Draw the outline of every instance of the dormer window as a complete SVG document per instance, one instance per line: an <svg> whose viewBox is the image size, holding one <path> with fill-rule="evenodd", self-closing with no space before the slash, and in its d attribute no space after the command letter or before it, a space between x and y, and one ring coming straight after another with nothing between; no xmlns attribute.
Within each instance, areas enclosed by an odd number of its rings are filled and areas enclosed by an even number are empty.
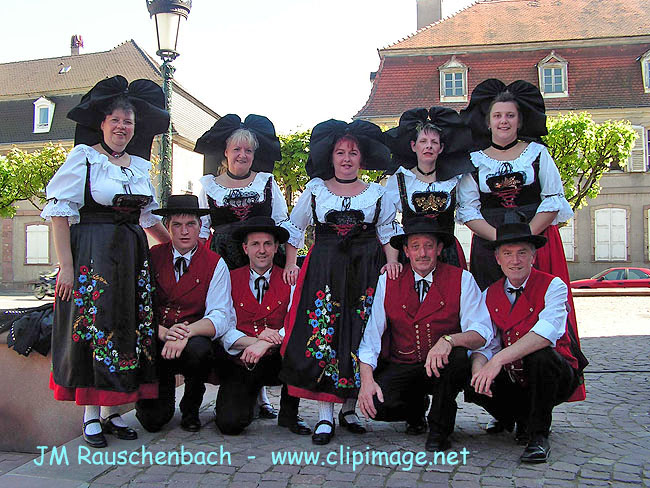
<svg viewBox="0 0 650 488"><path fill-rule="evenodd" d="M46 98L42 97L34 102L34 133L46 133L50 131L52 121L55 107L55 104Z"/></svg>
<svg viewBox="0 0 650 488"><path fill-rule="evenodd" d="M567 70L568 62L553 51L538 63L538 73L540 90L544 98L559 98L568 96L568 79Z"/></svg>
<svg viewBox="0 0 650 488"><path fill-rule="evenodd" d="M647 51L640 59L643 79L644 91L646 93L650 93L650 51Z"/></svg>
<svg viewBox="0 0 650 488"><path fill-rule="evenodd" d="M440 77L440 102L467 102L467 66L462 63L452 56L451 60L439 67Z"/></svg>

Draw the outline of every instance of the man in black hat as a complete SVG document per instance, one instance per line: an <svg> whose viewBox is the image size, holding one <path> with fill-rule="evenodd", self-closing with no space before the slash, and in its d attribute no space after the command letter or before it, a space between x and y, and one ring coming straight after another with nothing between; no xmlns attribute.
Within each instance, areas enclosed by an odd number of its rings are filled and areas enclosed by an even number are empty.
<svg viewBox="0 0 650 488"><path fill-rule="evenodd" d="M528 463L545 463L551 450L548 440L554 406L567 400L579 385L578 363L576 356L580 354L567 333L567 286L561 279L533 268L537 249L546 243L546 237L532 234L529 225L525 223L503 224L497 228L497 239L489 244L495 251L495 257L505 276L490 286L485 293L488 310L498 333L493 341L480 351L472 354L472 375L471 384L476 392L466 392L466 399L481 405L494 416L503 428L511 431L517 422L517 442L528 443L519 460Z"/></svg>
<svg viewBox="0 0 650 488"><path fill-rule="evenodd" d="M470 369L467 351L479 348L492 339L493 330L479 289L470 272L438 261L442 248L454 243L453 235L442 230L437 221L423 217L417 217L405 222L404 234L391 238L391 245L397 249L402 248L410 262L395 280L388 280L385 274L379 278L371 313L359 350L361 365L361 385L359 403L362 413L377 420L391 421L406 420L410 428L424 433L427 426L423 417L422 394L434 394L428 417L429 434L425 446L428 451L442 451L450 446L448 437L453 432L457 407L455 397L469 381ZM376 366L381 351L383 361Z"/></svg>
<svg viewBox="0 0 650 488"><path fill-rule="evenodd" d="M224 434L238 434L252 422L259 390L266 385L282 385L278 378L282 360L279 349L284 337L284 321L290 304L293 287L285 283L282 276L283 270L272 263L279 245L287 241L289 234L287 230L276 225L272 217L256 216L244 221L233 234L233 238L241 244L250 264L231 271L232 296L237 322L237 329L251 338L260 340L246 349L239 360L229 362L219 390L216 406L216 424ZM298 415L299 398L288 395L287 385L282 386L278 425L288 428L294 433L308 436L312 431Z"/></svg>
<svg viewBox="0 0 650 488"><path fill-rule="evenodd" d="M166 218L166 225L172 238L171 242L155 246L150 250L156 283L154 301L158 323L158 336L161 341L159 349L159 398L155 400L141 400L136 403L136 417L148 431L156 432L174 416L175 374L183 374L185 381L185 391L180 406L182 415L181 428L194 433L200 429L199 411L205 390L204 385L213 363L215 347L213 341L217 340L229 354L233 354L255 342L235 329L231 295L230 275L223 259L200 243L198 239L201 224L200 217L209 211L199 208L198 199L195 195L173 195L168 198L167 207L153 211Z"/></svg>

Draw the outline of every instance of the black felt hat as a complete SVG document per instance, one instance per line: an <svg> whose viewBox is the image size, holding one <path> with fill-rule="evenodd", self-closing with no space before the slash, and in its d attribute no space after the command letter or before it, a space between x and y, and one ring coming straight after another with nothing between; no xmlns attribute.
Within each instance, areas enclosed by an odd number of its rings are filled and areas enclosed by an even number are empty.
<svg viewBox="0 0 650 488"><path fill-rule="evenodd" d="M339 120L331 119L318 124L313 128L310 139L310 154L305 168L308 175L312 179L318 177L326 180L334 177L334 171L331 160L331 155L337 141L346 135L352 136L358 140L362 157L361 168L371 170L380 170L385 171L391 169L390 156L390 151L384 143L384 136L380 128L373 123L361 120L356 120L349 124Z"/></svg>
<svg viewBox="0 0 650 488"><path fill-rule="evenodd" d="M474 149L483 149L489 146L491 142L491 137L488 127L487 118L490 105L497 96L506 91L511 92L519 106L523 120L523 125L518 131L518 138L523 140L541 142L541 136L547 135L546 119L544 99L536 86L524 80L518 80L506 86L502 81L492 78L484 81L477 85L471 95L469 105L459 113L463 122L471 128L474 141Z"/></svg>
<svg viewBox="0 0 650 488"><path fill-rule="evenodd" d="M411 235L422 234L432 234L443 243L444 248L452 245L455 241L455 237L440 225L437 219L424 216L416 216L404 221L403 224L404 233L399 235L393 236L390 240L390 245L394 248L400 250L405 245L407 237Z"/></svg>
<svg viewBox="0 0 650 488"><path fill-rule="evenodd" d="M96 144L103 140L103 135L100 128L101 123L105 118L105 111L116 98L125 97L135 108L135 124L133 137L125 149L128 154L133 154L148 160L151 155L151 146L155 135L165 132L169 128L170 118L169 114L165 109L165 102L162 90L156 83L150 80L142 79L135 80L129 84L123 76L119 75L99 81L88 93L83 96L79 104L68 112L67 117L77 123L74 145L85 144L91 146Z"/></svg>
<svg viewBox="0 0 650 488"><path fill-rule="evenodd" d="M248 115L244 121L236 114L228 114L220 119L206 132L197 140L194 151L205 155L206 160L211 159L218 160L217 165L223 160L226 147L226 141L232 133L241 128L249 131L255 135L259 145L255 152L251 170L258 172L273 172L274 162L282 159L280 144L273 124L267 117L253 114Z"/></svg>
<svg viewBox="0 0 650 488"><path fill-rule="evenodd" d="M408 110L402 114L398 126L388 130L385 134L386 143L392 152L393 160L393 172L400 166L410 169L417 165L417 156L411 147L411 142L416 140L419 131L425 124L430 123L437 129L441 136L444 147L436 162L437 179L441 181L447 180L457 175L473 171L474 167L470 159L469 150L472 146L472 134L470 128L463 124L458 113L451 108L434 106L429 109L419 108Z"/></svg>
<svg viewBox="0 0 650 488"><path fill-rule="evenodd" d="M209 209L199 208L198 196L194 195L169 195L166 206L152 211L153 214L165 216L184 214L191 214L199 216L207 215L209 213Z"/></svg>
<svg viewBox="0 0 650 488"><path fill-rule="evenodd" d="M525 223L507 223L500 226L496 229L497 238L493 241L487 241L485 245L490 249L495 249L504 244L524 242L532 243L536 249L543 247L547 241L547 238L541 235L532 234L529 224Z"/></svg>
<svg viewBox="0 0 650 488"><path fill-rule="evenodd" d="M277 241L281 244L286 242L289 238L289 232L282 227L276 225L273 218L264 216L255 216L241 222L233 233L233 239L243 242L248 234L255 232L261 232L268 233L274 236Z"/></svg>

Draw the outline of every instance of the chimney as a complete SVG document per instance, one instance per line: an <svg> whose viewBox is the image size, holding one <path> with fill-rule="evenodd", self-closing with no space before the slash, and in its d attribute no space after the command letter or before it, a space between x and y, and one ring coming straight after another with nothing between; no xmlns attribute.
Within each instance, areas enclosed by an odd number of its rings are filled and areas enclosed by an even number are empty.
<svg viewBox="0 0 650 488"><path fill-rule="evenodd" d="M71 38L71 55L79 55L79 49L84 46L83 45L83 40L81 35L73 35Z"/></svg>
<svg viewBox="0 0 650 488"><path fill-rule="evenodd" d="M416 0L417 6L417 30L418 30L440 20L442 16L442 12L441 8L442 0Z"/></svg>

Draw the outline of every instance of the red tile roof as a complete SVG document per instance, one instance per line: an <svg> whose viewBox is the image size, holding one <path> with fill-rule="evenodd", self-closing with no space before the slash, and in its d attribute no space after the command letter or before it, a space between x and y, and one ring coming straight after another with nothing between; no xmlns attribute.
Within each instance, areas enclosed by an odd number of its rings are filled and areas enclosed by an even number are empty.
<svg viewBox="0 0 650 488"><path fill-rule="evenodd" d="M600 108L650 106L650 94L644 93L641 68L638 58L650 49L650 43L563 49L555 49L555 53L568 61L568 75L569 97L545 100L548 109L582 110ZM438 68L450 59L451 55L435 56L392 56L383 58L368 101L354 118L397 117L404 111L411 108L438 105L449 106L457 110L464 107L467 103L439 103L440 80ZM551 53L551 48L533 51L522 51L457 54L456 59L468 67L468 80L469 92L484 79L495 77L507 83L519 79L524 79L538 86L537 63Z"/></svg>
<svg viewBox="0 0 650 488"><path fill-rule="evenodd" d="M626 36L641 36L650 34L649 0L483 0L475 3L455 14L420 30L409 37L384 48L385 53L399 50L461 46L473 46L567 40L606 38Z"/></svg>

